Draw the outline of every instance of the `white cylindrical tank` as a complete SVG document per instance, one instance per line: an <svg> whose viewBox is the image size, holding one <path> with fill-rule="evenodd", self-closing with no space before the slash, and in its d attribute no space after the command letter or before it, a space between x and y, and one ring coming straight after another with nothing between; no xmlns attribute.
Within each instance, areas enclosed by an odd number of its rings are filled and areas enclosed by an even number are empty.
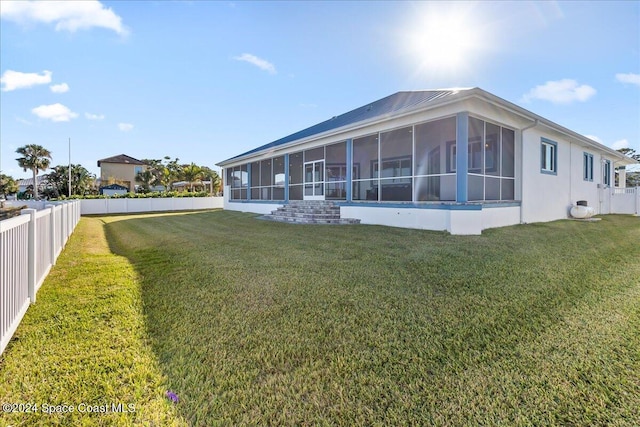
<svg viewBox="0 0 640 427"><path fill-rule="evenodd" d="M572 207L570 213L572 217L579 219L585 219L590 218L595 214L595 210L593 207L578 205Z"/></svg>

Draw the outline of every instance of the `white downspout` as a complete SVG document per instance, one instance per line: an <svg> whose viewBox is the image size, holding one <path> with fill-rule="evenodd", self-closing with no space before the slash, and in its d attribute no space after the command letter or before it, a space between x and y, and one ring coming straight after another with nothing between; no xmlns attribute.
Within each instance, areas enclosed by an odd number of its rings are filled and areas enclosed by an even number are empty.
<svg viewBox="0 0 640 427"><path fill-rule="evenodd" d="M572 186L573 178L573 168L572 164L573 152L573 145L572 141L569 141L570 148L569 157L569 196L568 205L573 205L573 190Z"/></svg>
<svg viewBox="0 0 640 427"><path fill-rule="evenodd" d="M600 183L597 183L597 187L599 206L599 213L600 215L604 214L603 209L604 204L603 195L605 188L603 177L604 169L604 164L605 160L601 153L600 156L600 174L599 179Z"/></svg>
<svg viewBox="0 0 640 427"><path fill-rule="evenodd" d="M521 141L521 148L520 146L521 153L520 176L520 196L521 200L520 215L520 224L524 224L524 205L523 207L524 199L524 167L525 163L524 158L524 132L527 130L537 126L539 124L539 120L535 119L533 123L525 127L520 130Z"/></svg>

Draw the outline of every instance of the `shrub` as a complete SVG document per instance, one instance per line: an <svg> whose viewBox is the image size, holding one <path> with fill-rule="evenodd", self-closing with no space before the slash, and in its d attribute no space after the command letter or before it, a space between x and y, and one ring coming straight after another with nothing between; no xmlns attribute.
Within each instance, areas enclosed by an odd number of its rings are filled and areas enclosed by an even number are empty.
<svg viewBox="0 0 640 427"><path fill-rule="evenodd" d="M210 197L209 193L204 191L196 192L186 192L168 191L166 192L134 193L130 192L123 194L118 194L109 196L107 195L72 195L71 197L61 196L58 198L50 200L64 200L87 199L104 199L111 198L115 199L130 198L171 198L194 197Z"/></svg>

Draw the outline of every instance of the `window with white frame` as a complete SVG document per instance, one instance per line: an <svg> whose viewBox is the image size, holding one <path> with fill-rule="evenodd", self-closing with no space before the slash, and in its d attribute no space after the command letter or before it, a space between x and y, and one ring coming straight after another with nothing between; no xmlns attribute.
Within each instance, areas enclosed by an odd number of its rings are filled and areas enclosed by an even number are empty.
<svg viewBox="0 0 640 427"><path fill-rule="evenodd" d="M541 172L551 174L557 174L557 143L542 137L541 142Z"/></svg>
<svg viewBox="0 0 640 427"><path fill-rule="evenodd" d="M586 181L593 181L593 174L594 170L593 163L594 159L593 154L588 153L584 152L586 153L583 153L583 179Z"/></svg>
<svg viewBox="0 0 640 427"><path fill-rule="evenodd" d="M610 186L611 184L611 161L607 160L605 160L603 166L603 184Z"/></svg>

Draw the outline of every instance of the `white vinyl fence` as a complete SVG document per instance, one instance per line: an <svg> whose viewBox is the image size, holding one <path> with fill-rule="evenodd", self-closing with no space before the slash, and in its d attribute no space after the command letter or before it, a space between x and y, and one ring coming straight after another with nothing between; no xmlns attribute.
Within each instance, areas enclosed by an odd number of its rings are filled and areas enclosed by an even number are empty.
<svg viewBox="0 0 640 427"><path fill-rule="evenodd" d="M32 209L23 209L20 216L0 221L0 355L4 351L31 303L35 303L37 292L80 219L81 207L79 200L78 201L54 202L44 205L40 210Z"/></svg>
<svg viewBox="0 0 640 427"><path fill-rule="evenodd" d="M611 192L611 200L610 204L611 208L611 213L640 215L640 187L636 187L634 188L614 188Z"/></svg>
<svg viewBox="0 0 640 427"><path fill-rule="evenodd" d="M94 199L81 199L81 211L82 215L98 214L111 214L128 213L149 212L170 211L193 210L223 208L223 197L178 197L174 198L116 198Z"/></svg>

